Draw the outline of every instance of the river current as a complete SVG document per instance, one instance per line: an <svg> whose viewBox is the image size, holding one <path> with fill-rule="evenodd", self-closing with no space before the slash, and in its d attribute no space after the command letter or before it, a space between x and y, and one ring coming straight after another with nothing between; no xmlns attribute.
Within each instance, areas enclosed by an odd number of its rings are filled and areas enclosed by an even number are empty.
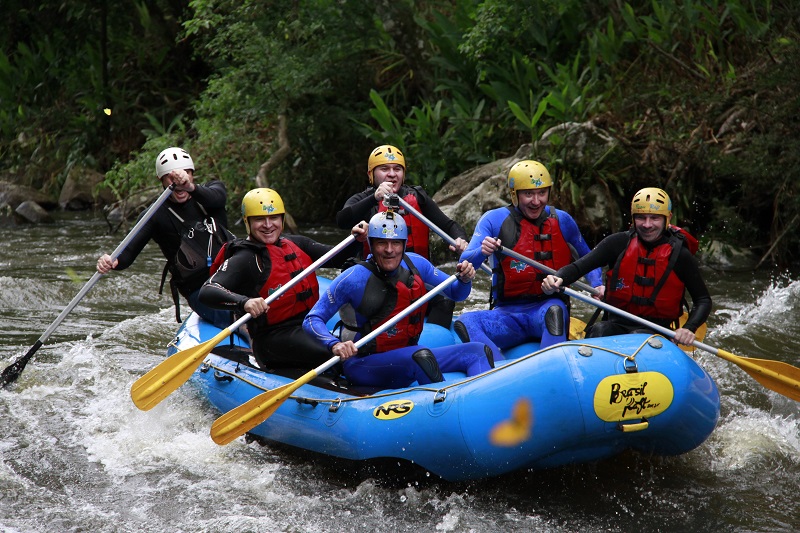
<svg viewBox="0 0 800 533"><path fill-rule="evenodd" d="M693 355L715 380L721 393L721 416L715 432L700 447L680 457L658 458L631 453L600 462L541 471L525 471L482 481L454 484L400 464L363 465L319 457L280 447L237 440L226 446L216 446L208 434L217 414L188 383L148 413L137 410L130 398L130 384L161 361L177 327L170 298L157 295L164 261L152 243L128 271L104 276L46 342L13 385L0 390L0 532L84 531L101 532L170 531L351 532L528 531L561 532L627 531L787 532L800 530L800 404L765 388L734 364L699 350ZM115 248L125 234L109 234L105 221L93 215L60 214L55 225L6 227L0 246L0 367L4 368L28 350L93 274L96 257ZM715 303L705 342L741 356L779 360L800 367L800 272L759 271L731 273L703 269ZM346 235L329 228L309 228L303 233L333 245ZM479 282L465 306L469 309L484 308L489 284ZM574 314L587 320L593 308L577 302ZM453 262L442 267L452 272Z"/></svg>

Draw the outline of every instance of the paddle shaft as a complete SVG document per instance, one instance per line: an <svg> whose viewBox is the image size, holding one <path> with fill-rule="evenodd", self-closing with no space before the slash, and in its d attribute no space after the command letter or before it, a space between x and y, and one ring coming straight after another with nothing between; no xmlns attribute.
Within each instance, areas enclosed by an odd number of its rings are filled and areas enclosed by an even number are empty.
<svg viewBox="0 0 800 533"><path fill-rule="evenodd" d="M35 353L49 338L66 317L91 289L103 275L96 271L83 287L50 325L24 356L4 370L0 379L0 386L3 386L15 380ZM174 190L174 184L166 188L135 225L123 240L111 254L112 261L117 258L148 221L159 207L167 200Z"/></svg>
<svg viewBox="0 0 800 533"><path fill-rule="evenodd" d="M557 271L553 269L535 261L504 246L499 246L498 251L513 258L528 264L548 274L555 275ZM572 284L579 288L588 292L593 295L597 294L597 290L587 284L577 281Z"/></svg>
<svg viewBox="0 0 800 533"><path fill-rule="evenodd" d="M454 239L407 202L402 198L398 196L398 201L406 210L425 224L445 241L450 245L455 246L455 239ZM481 263L481 269L491 275L492 273L491 268L485 263Z"/></svg>
<svg viewBox="0 0 800 533"><path fill-rule="evenodd" d="M275 389L267 391L253 398L242 405L229 411L218 418L211 427L211 437L217 444L225 445L263 422L296 390L339 362L340 356L334 356L326 362L292 382ZM355 342L355 346L359 348L372 340L393 326L398 322L413 312L451 284L457 279L456 275L452 275L447 279L439 284L397 315L364 337Z"/></svg>

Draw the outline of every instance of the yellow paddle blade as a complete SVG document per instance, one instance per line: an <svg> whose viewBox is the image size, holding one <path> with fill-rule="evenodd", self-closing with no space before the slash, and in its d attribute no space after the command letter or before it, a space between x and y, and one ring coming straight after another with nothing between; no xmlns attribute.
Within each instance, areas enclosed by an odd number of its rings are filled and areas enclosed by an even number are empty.
<svg viewBox="0 0 800 533"><path fill-rule="evenodd" d="M750 358L740 357L718 348L716 355L740 367L762 385L767 388L796 401L800 402L800 369L789 364L779 361Z"/></svg>
<svg viewBox="0 0 800 533"><path fill-rule="evenodd" d="M574 317L570 317L569 334L568 340L579 340L585 338L585 333L586 323L579 319Z"/></svg>
<svg viewBox="0 0 800 533"><path fill-rule="evenodd" d="M316 369L310 371L297 380L272 390L264 392L238 407L231 410L221 416L211 425L211 436L215 443L222 445L229 443L259 425L272 415L291 394L301 386L313 380L317 375Z"/></svg>
<svg viewBox="0 0 800 533"><path fill-rule="evenodd" d="M168 358L137 380L131 387L131 396L134 403L140 410L149 410L187 381L214 347L232 333L227 327L210 340L191 348L177 352Z"/></svg>
<svg viewBox="0 0 800 533"><path fill-rule="evenodd" d="M515 447L530 439L533 425L532 405L528 398L521 398L517 400L512 408L511 419L502 421L493 427L490 433L489 439L494 446L503 447Z"/></svg>

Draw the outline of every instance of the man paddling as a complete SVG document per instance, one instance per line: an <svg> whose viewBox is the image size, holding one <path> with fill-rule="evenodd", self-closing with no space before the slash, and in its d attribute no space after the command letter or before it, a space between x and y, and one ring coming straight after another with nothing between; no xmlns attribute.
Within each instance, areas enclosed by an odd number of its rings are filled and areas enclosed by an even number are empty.
<svg viewBox="0 0 800 533"><path fill-rule="evenodd" d="M468 260L477 268L490 255L494 260L491 310L464 312L454 326L461 339L485 342L496 353L524 342L539 340L542 348L566 340L569 327L568 297L561 295L553 297L542 292L541 282L545 274L532 266L500 252L500 246L507 248L554 270L588 253L589 249L574 219L567 213L547 204L550 198L553 181L547 169L538 161L524 160L515 164L509 171L507 179L512 205L491 210L484 214L478 222L470 242L460 259ZM587 278L593 288L601 285L600 269L589 272Z"/></svg>
<svg viewBox="0 0 800 533"><path fill-rule="evenodd" d="M586 272L604 266L608 267L605 286L600 288L600 295L607 303L666 328L674 329L674 342L690 346L695 339L695 332L707 319L713 305L694 256L697 243L693 237L678 227L670 225L672 214L672 204L668 194L659 188L643 188L635 194L631 204L632 226L630 230L613 234L602 240L591 252L575 262L561 268L553 275L546 276L541 288L549 295L574 282ZM612 313L602 321L596 323L587 330L586 337L597 337L639 332L653 333L653 330L619 315ZM691 296L692 306L685 324L679 327L677 321L681 315L686 289Z"/></svg>
<svg viewBox="0 0 800 533"><path fill-rule="evenodd" d="M220 180L213 180L206 184L195 183L194 163L187 151L177 147L164 149L157 157L155 165L157 177L165 188L174 185L173 194L152 216L116 259L105 253L97 260L97 271L102 274L128 268L138 256L151 239L157 243L167 261L162 277L162 289L168 271L171 275L169 283L176 312L176 321L181 322L179 295L185 297L191 308L207 321L221 328L231 324L230 313L212 309L200 303L198 297L200 288L209 276L209 266L224 243L234 237L227 229L227 218L226 207L227 195L225 186Z"/></svg>
<svg viewBox="0 0 800 533"><path fill-rule="evenodd" d="M368 220L375 214L391 208L386 203L386 198L396 194L452 238L455 242L449 246L451 250L460 254L467 246L465 230L456 222L443 213L434 200L420 186L409 186L405 184L406 162L403 152L396 147L389 145L382 145L373 150L368 158L367 173L370 187L351 196L336 216L337 225L344 230L363 220ZM401 214L408 229L407 251L416 253L430 261L429 246L430 230L423 221L395 205L392 209ZM436 324L448 329L451 325L455 303L441 295L437 295L428 306L428 324ZM361 255L365 259L370 251L365 243Z"/></svg>
<svg viewBox="0 0 800 533"><path fill-rule="evenodd" d="M417 254L404 252L409 232L403 217L391 211L377 213L370 220L366 236L371 252L367 259L341 273L307 315L302 327L329 353L342 359L345 376L354 384L387 388L405 387L415 382L426 384L443 381L442 372L459 371L471 376L487 371L494 366L492 352L482 343L468 343L432 348L417 345L424 324L425 304L373 340L358 349L355 342L389 321L427 293L426 285L436 286L451 277L434 267L428 260ZM443 291L447 297L457 301L467 299L476 270L468 261L457 264L458 278ZM342 319L341 339L330 333L326 324L338 310Z"/></svg>
<svg viewBox="0 0 800 533"><path fill-rule="evenodd" d="M280 195L272 189L258 188L250 191L243 197L241 211L248 237L227 244L212 265L212 276L200 290L200 301L213 308L232 310L239 314L250 313L254 318L247 325L255 358L262 368L313 368L330 358L329 352L308 336L302 329L302 322L307 312L319 300L319 288L316 276L312 273L297 283L286 293L268 306L266 298L334 247L298 235L283 235L285 208ZM341 267L348 258L357 252L358 243L354 241L352 245L333 257L324 266ZM364 233L364 229L356 227L354 233Z"/></svg>

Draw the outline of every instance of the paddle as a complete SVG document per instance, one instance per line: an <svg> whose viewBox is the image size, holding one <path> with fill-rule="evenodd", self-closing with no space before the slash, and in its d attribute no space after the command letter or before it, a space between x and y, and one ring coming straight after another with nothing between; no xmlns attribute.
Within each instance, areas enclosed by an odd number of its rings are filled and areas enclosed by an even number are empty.
<svg viewBox="0 0 800 533"><path fill-rule="evenodd" d="M231 325L209 340L191 348L177 352L162 362L137 380L131 387L131 396L134 403L140 410L149 410L186 382L200 365L207 354L234 331L253 317L248 313ZM266 300L267 305L273 302L306 276L314 271L353 242L355 235L350 235L272 294Z"/></svg>
<svg viewBox="0 0 800 533"><path fill-rule="evenodd" d="M800 369L784 362L752 358L741 357L695 340L691 345L737 365L765 387L787 397L800 402ZM674 338L674 331L606 303L590 297L566 287L559 288L570 296L624 317L656 331L670 338ZM511 256L539 269L538 263L523 256ZM503 249L503 253L510 255L507 251Z"/></svg>
<svg viewBox="0 0 800 533"><path fill-rule="evenodd" d="M341 357L336 356L292 382L275 389L269 390L257 396L238 407L231 410L218 418L211 427L211 437L217 444L224 445L243 435L269 418L293 392L339 362ZM400 313L372 332L355 342L355 346L359 348L372 340L414 311L448 286L457 279L455 273L438 285Z"/></svg>
<svg viewBox="0 0 800 533"><path fill-rule="evenodd" d="M50 336L72 310L97 282L104 275L96 271L88 281L28 351L25 355L4 369L0 378L0 388L4 387L17 379L27 364L42 345L48 340ZM112 261L117 258L155 212L167 199L173 192L174 185L169 185L142 216L124 239L111 254Z"/></svg>

